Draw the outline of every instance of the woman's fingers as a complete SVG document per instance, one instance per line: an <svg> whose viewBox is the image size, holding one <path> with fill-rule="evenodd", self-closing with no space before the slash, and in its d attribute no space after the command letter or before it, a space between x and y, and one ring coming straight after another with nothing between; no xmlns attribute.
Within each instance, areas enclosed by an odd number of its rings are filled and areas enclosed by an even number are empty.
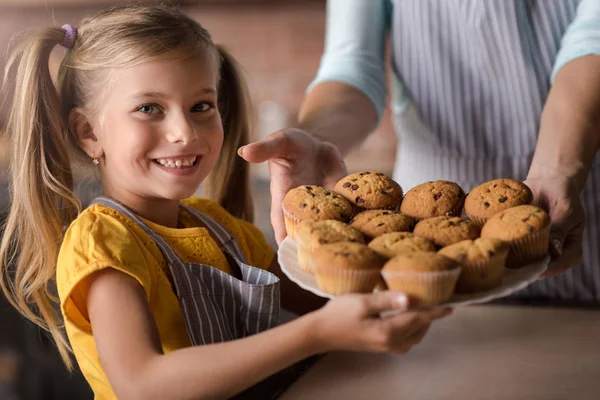
<svg viewBox="0 0 600 400"><path fill-rule="evenodd" d="M261 163L274 158L285 158L290 155L288 149L289 145L287 136L283 132L279 131L272 134L263 140L243 146L238 149L238 155L245 159L246 161L254 163Z"/></svg>

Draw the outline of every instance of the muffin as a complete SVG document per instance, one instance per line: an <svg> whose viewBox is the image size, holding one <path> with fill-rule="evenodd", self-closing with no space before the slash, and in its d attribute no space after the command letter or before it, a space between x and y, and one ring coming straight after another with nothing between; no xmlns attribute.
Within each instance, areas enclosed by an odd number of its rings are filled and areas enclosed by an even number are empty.
<svg viewBox="0 0 600 400"><path fill-rule="evenodd" d="M522 205L505 210L495 215L486 222L481 231L481 237L490 238L497 238L508 242L510 246L506 266L510 268L517 268L532 263L541 259L548 253L548 246L550 231L550 217L544 210L538 207L530 205Z"/></svg>
<svg viewBox="0 0 600 400"><path fill-rule="evenodd" d="M482 184L474 188L466 197L464 209L469 218L476 222L479 226L483 226L486 221L494 215L509 208L530 204L533 198L532 192L526 185L519 181L512 179L496 179Z"/></svg>
<svg viewBox="0 0 600 400"><path fill-rule="evenodd" d="M314 251L311 261L319 290L336 295L359 292L367 293L372 291L381 278L381 269L386 260L383 256L372 250L363 244L350 242L339 242L330 244L324 244Z"/></svg>
<svg viewBox="0 0 600 400"><path fill-rule="evenodd" d="M415 227L414 231L415 235L424 237L434 242L437 246L442 247L447 246L465 240L478 238L480 235L480 228L472 221L457 217L441 216L420 221Z"/></svg>
<svg viewBox="0 0 600 400"><path fill-rule="evenodd" d="M334 220L338 220L344 222L348 221L353 215L353 206L344 197L333 191L322 187L311 185L304 185L293 189L288 192L283 200L282 207L287 234L294 240L296 225L303 221Z"/></svg>
<svg viewBox="0 0 600 400"><path fill-rule="evenodd" d="M396 256L388 261L384 266L381 273L389 289L393 291L400 291L417 300L420 306L434 306L448 300L453 294L461 269L460 263L433 252L415 252Z"/></svg>
<svg viewBox="0 0 600 400"><path fill-rule="evenodd" d="M360 231L369 240L390 232L410 232L414 227L415 223L413 219L400 213L387 210L367 210L355 215L350 222L350 225Z"/></svg>
<svg viewBox="0 0 600 400"><path fill-rule="evenodd" d="M465 194L462 188L457 184L453 182L440 180L438 181L427 182L410 189L405 195L401 205L400 210L403 214L413 218L417 221L440 216L461 216L465 198Z"/></svg>
<svg viewBox="0 0 600 400"><path fill-rule="evenodd" d="M435 252L435 246L430 240L423 237L416 236L414 233L406 232L392 232L380 236L371 241L368 245L368 247L388 258L391 258L397 255L420 251L426 251Z"/></svg>
<svg viewBox="0 0 600 400"><path fill-rule="evenodd" d="M497 287L501 285L503 277L505 264L509 249L509 244L499 239L491 238L479 238L475 240L466 240L443 248L437 253L456 261L461 264L462 268L456 287L456 292L463 293L472 293L489 290Z"/></svg>
<svg viewBox="0 0 600 400"><path fill-rule="evenodd" d="M396 210L402 199L403 191L399 184L387 176L382 173L366 171L350 174L336 183L335 190L350 201L354 205L362 209L383 209Z"/></svg>
<svg viewBox="0 0 600 400"><path fill-rule="evenodd" d="M347 224L336 220L325 220L321 221L304 221L297 225L296 232L296 237L298 252L298 260L300 268L312 274L312 267L310 263L311 254L319 247L325 244L344 241L364 243L364 237L360 232Z"/></svg>

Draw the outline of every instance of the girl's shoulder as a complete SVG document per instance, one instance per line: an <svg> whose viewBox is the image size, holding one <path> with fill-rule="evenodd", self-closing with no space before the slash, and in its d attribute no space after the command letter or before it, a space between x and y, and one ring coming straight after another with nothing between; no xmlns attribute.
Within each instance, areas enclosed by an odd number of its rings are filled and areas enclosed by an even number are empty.
<svg viewBox="0 0 600 400"><path fill-rule="evenodd" d="M65 234L65 240L69 239L71 242L89 241L90 239L127 242L130 241L135 241L137 224L126 216L111 208L98 204L94 204L83 210L73 222L69 226Z"/></svg>
<svg viewBox="0 0 600 400"><path fill-rule="evenodd" d="M86 305L76 302L73 296L79 294L85 299L87 285L79 285L93 274L103 269L110 268L120 271L136 279L143 289L149 299L157 278L159 266L150 263L152 256L144 242L142 231L136 230L135 223L119 213L102 205L92 205L83 211L71 224L64 235L58 257L56 268L56 283L62 311L64 316L86 331L90 331L90 326L82 311Z"/></svg>
<svg viewBox="0 0 600 400"><path fill-rule="evenodd" d="M85 258L79 262L91 262L103 259L115 261L119 260L125 263L133 262L143 259L144 247L144 238L139 234L143 232L136 223L117 211L101 205L95 204L82 211L79 215L71 224L64 235L59 256L59 265L65 258L69 259L73 256L78 259Z"/></svg>

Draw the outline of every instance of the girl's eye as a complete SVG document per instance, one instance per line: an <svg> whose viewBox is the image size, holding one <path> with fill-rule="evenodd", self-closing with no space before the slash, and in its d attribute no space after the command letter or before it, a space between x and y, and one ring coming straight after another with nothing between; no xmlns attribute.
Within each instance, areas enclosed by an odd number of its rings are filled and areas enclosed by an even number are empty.
<svg viewBox="0 0 600 400"><path fill-rule="evenodd" d="M205 112L210 111L213 107L214 109L214 104L210 102L202 102L193 106L191 111L194 112Z"/></svg>
<svg viewBox="0 0 600 400"><path fill-rule="evenodd" d="M145 114L155 114L157 111L157 107L154 105L143 105L139 107L137 111L138 111Z"/></svg>

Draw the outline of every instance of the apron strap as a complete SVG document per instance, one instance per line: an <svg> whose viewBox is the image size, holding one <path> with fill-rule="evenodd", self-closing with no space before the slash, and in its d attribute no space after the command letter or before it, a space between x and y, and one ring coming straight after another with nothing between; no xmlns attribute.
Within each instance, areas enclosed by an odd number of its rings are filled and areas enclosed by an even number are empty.
<svg viewBox="0 0 600 400"><path fill-rule="evenodd" d="M213 218L191 207L182 204L181 207L183 208L193 215L204 224L209 231L217 240L221 249L234 257L239 262L247 264L245 257L235 237L220 223Z"/></svg>
<svg viewBox="0 0 600 400"><path fill-rule="evenodd" d="M142 219L122 204L114 199L105 196L101 196L94 199L91 203L91 205L95 204L99 204L117 211L123 214L132 220L150 236L155 242L166 258L169 266L176 264L183 264L184 262L164 239L147 225Z"/></svg>
<svg viewBox="0 0 600 400"><path fill-rule="evenodd" d="M235 237L221 224L212 218L198 211L191 207L181 204L180 206L198 219L206 227L209 232L217 241L219 246L225 253L230 255L238 262L246 264L246 259ZM142 219L118 201L105 196L99 196L92 201L91 205L95 204L99 204L115 210L123 214L132 220L137 224L152 238L163 253L169 264L176 263L185 263L164 239L147 225Z"/></svg>

